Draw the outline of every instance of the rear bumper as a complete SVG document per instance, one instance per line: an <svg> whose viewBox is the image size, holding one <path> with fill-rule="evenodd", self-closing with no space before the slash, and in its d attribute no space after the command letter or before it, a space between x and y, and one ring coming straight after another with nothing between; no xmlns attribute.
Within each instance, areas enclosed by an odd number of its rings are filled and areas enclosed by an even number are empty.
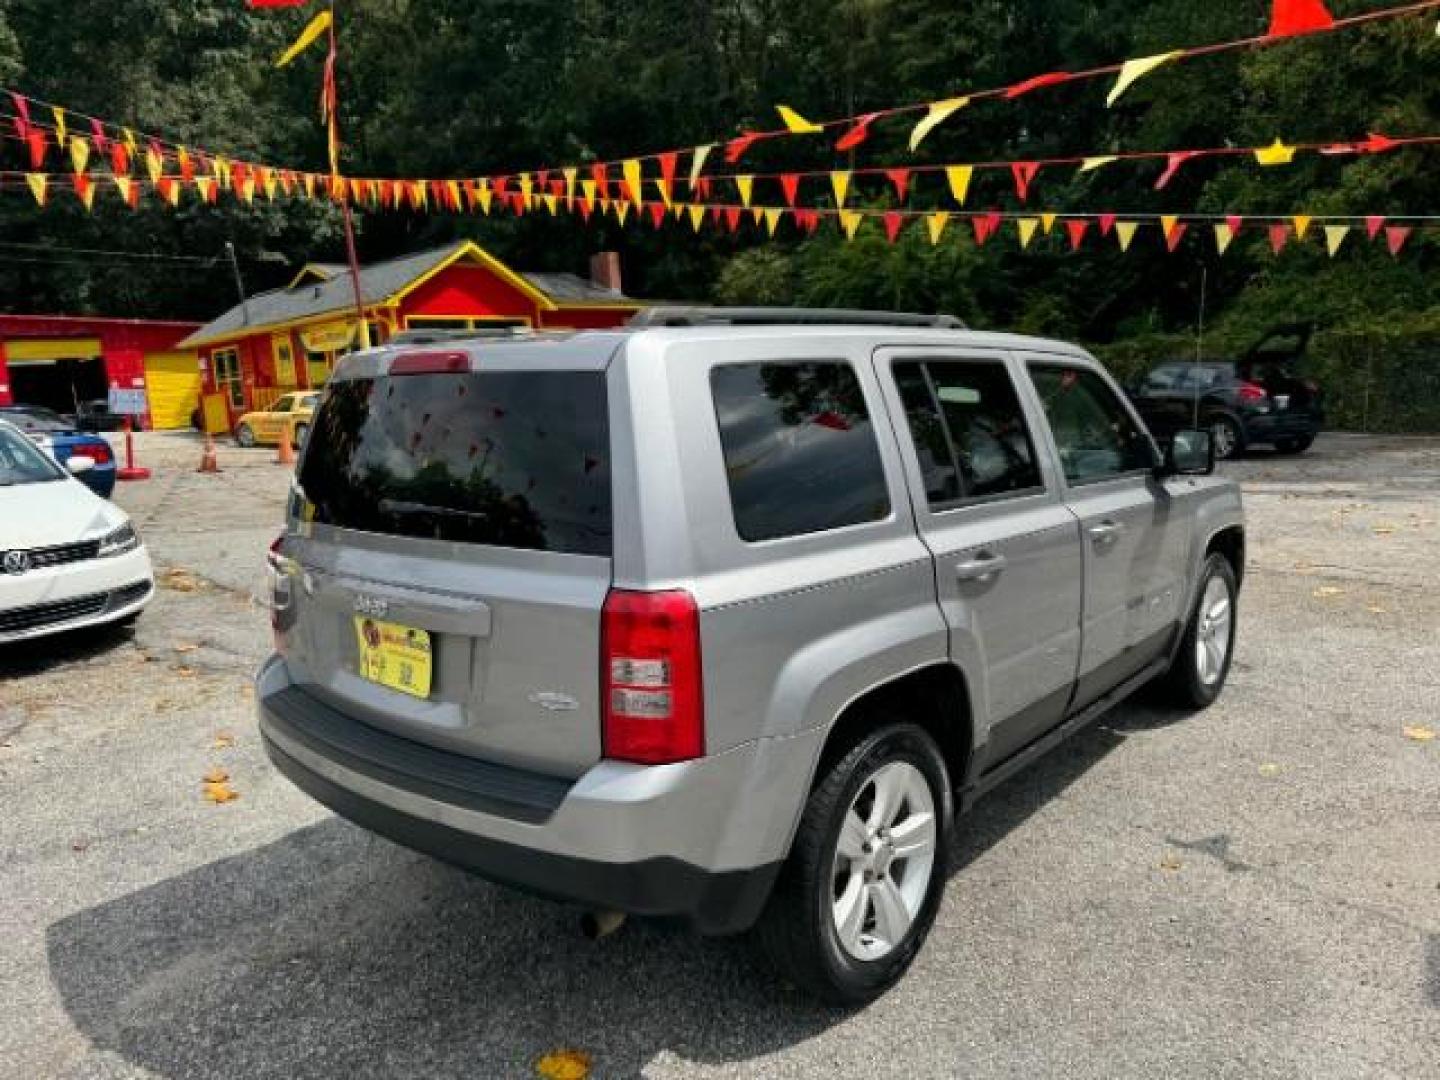
<svg viewBox="0 0 1440 1080"><path fill-rule="evenodd" d="M266 749L277 768L301 789L342 816L396 842L509 886L603 910L686 918L704 934L742 932L758 919L782 862L808 782L819 738L768 739L693 762L650 768L603 761L575 781L542 776L438 750L367 727L288 684L284 662L273 658L260 672L257 696L260 726Z"/></svg>
<svg viewBox="0 0 1440 1080"><path fill-rule="evenodd" d="M1314 436L1320 431L1323 421L1323 414L1311 412L1273 412L1264 414L1250 414L1245 417L1246 435L1250 442L1269 442L1278 439Z"/></svg>

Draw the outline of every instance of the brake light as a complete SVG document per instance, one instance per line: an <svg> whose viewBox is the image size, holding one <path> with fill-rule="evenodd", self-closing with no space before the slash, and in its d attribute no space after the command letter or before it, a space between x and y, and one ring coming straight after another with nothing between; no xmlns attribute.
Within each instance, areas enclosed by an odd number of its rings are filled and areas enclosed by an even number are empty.
<svg viewBox="0 0 1440 1080"><path fill-rule="evenodd" d="M281 655L286 654L286 636L294 624L293 595L291 589L290 562L283 552L284 534L273 541L268 550L266 558L267 575L270 595L269 602L270 619L275 652Z"/></svg>
<svg viewBox="0 0 1440 1080"><path fill-rule="evenodd" d="M408 353L398 356L392 360L389 370L389 375L396 376L419 374L461 374L470 372L470 358L465 352L448 352L430 351Z"/></svg>
<svg viewBox="0 0 1440 1080"><path fill-rule="evenodd" d="M649 592L611 590L602 613L602 744L605 758L651 765L689 760L703 755L705 745L698 608L693 597L685 591Z"/></svg>
<svg viewBox="0 0 1440 1080"><path fill-rule="evenodd" d="M1250 382L1243 382L1239 385L1238 392L1239 399L1243 402L1252 403L1263 401L1269 396L1263 386Z"/></svg>
<svg viewBox="0 0 1440 1080"><path fill-rule="evenodd" d="M78 450L77 453L91 458L98 465L110 464L113 460L113 453L108 444L101 443Z"/></svg>

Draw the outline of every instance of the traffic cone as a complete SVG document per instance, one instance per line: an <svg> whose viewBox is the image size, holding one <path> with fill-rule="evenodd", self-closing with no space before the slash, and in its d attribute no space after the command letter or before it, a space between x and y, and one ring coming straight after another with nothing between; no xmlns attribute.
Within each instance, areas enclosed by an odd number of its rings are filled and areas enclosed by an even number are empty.
<svg viewBox="0 0 1440 1080"><path fill-rule="evenodd" d="M200 473L221 473L218 462L215 442L212 433L206 432L202 460L197 470Z"/></svg>
<svg viewBox="0 0 1440 1080"><path fill-rule="evenodd" d="M281 433L277 451L276 463L283 465L294 465L297 460L292 440L292 430L287 426Z"/></svg>

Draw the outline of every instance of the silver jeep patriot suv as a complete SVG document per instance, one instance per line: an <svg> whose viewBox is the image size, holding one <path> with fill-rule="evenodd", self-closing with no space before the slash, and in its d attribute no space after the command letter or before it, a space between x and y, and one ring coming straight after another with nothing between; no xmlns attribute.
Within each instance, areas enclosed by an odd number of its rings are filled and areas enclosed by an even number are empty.
<svg viewBox="0 0 1440 1080"><path fill-rule="evenodd" d="M965 330L955 319L851 312L653 309L623 331L414 338L347 357L328 385L301 462L284 532L270 556L275 652L256 677L260 728L273 763L300 788L359 825L483 876L604 912L685 916L704 934L755 929L787 978L831 1002L865 1002L898 980L921 946L941 901L954 819L978 797L1141 686L1158 681L1178 702L1203 707L1218 695L1230 665L1246 540L1237 485L1215 477L1208 433L1179 431L1163 457L1112 378L1081 349L1051 341Z"/></svg>

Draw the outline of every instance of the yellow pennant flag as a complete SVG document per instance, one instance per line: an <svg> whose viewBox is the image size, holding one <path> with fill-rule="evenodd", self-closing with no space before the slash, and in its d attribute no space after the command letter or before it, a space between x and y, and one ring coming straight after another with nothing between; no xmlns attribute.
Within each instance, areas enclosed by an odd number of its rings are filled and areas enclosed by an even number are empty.
<svg viewBox="0 0 1440 1080"><path fill-rule="evenodd" d="M489 180L481 180L477 185L477 196L482 213L488 216L490 214L493 200L493 192Z"/></svg>
<svg viewBox="0 0 1440 1080"><path fill-rule="evenodd" d="M847 239L853 239L863 219L863 214L857 211L841 210L839 214L839 222Z"/></svg>
<svg viewBox="0 0 1440 1080"><path fill-rule="evenodd" d="M129 176L114 176L113 180L123 200L128 204L131 198L132 185L134 181Z"/></svg>
<svg viewBox="0 0 1440 1080"><path fill-rule="evenodd" d="M1107 98L1107 107L1112 106L1133 83L1163 65L1180 57L1185 54L1179 50L1146 57L1128 60L1123 64L1115 82Z"/></svg>
<svg viewBox="0 0 1440 1080"><path fill-rule="evenodd" d="M703 223L706 209L703 205L693 204L688 207L689 220L692 226L692 230L698 233Z"/></svg>
<svg viewBox="0 0 1440 1080"><path fill-rule="evenodd" d="M686 210L686 205L682 203L674 203L669 206L674 219L678 221L684 218Z"/></svg>
<svg viewBox="0 0 1440 1080"><path fill-rule="evenodd" d="M964 206L973 174L973 167L968 165L948 166L945 170L951 194L957 205Z"/></svg>
<svg viewBox="0 0 1440 1080"><path fill-rule="evenodd" d="M844 207L851 177L851 173L847 171L837 171L831 173L832 186L837 208Z"/></svg>
<svg viewBox="0 0 1440 1080"><path fill-rule="evenodd" d="M591 179L581 180L582 195L585 201L594 203L598 189L597 182Z"/></svg>
<svg viewBox="0 0 1440 1080"><path fill-rule="evenodd" d="M1296 148L1285 144L1278 138L1268 147L1254 149L1253 153L1256 160L1261 166L1274 166L1287 165L1291 163L1296 152Z"/></svg>
<svg viewBox="0 0 1440 1080"><path fill-rule="evenodd" d="M767 208L764 212L765 223L767 230L769 236L773 237L776 233L781 214L781 210L777 208Z"/></svg>
<svg viewBox="0 0 1440 1080"><path fill-rule="evenodd" d="M146 166L152 187L157 186L163 171L163 159L158 151L152 148L146 151Z"/></svg>
<svg viewBox="0 0 1440 1080"><path fill-rule="evenodd" d="M909 149L914 152L923 140L940 124L970 103L970 97L958 97L930 103L927 108L927 115L913 128L909 141Z"/></svg>
<svg viewBox="0 0 1440 1080"><path fill-rule="evenodd" d="M556 216L558 207L558 197L553 194L546 194L542 196L542 200L547 210L551 216Z"/></svg>
<svg viewBox="0 0 1440 1080"><path fill-rule="evenodd" d="M785 105L776 105L777 110L789 133L793 135L810 134L816 134L824 131L823 126L807 120L791 108Z"/></svg>
<svg viewBox="0 0 1440 1080"><path fill-rule="evenodd" d="M172 207L178 207L181 193L181 183L177 180L171 179L168 183L163 192L164 196Z"/></svg>
<svg viewBox="0 0 1440 1080"><path fill-rule="evenodd" d="M534 185L532 176L528 173L522 173L519 178L519 186L522 200L527 210L533 208L533 191Z"/></svg>
<svg viewBox="0 0 1440 1080"><path fill-rule="evenodd" d="M87 139L79 135L71 136L69 147L70 155L75 174L84 173L88 165L91 151L90 145Z"/></svg>
<svg viewBox="0 0 1440 1080"><path fill-rule="evenodd" d="M630 207L630 203L624 200L614 200L612 204L614 208L618 223L623 226L626 222Z"/></svg>
<svg viewBox="0 0 1440 1080"><path fill-rule="evenodd" d="M46 202L48 179L47 175L42 173L28 173L27 180L29 187L38 205L43 207Z"/></svg>
<svg viewBox="0 0 1440 1080"><path fill-rule="evenodd" d="M1117 222L1114 227L1118 243L1121 251L1126 252L1131 244L1138 226L1137 222Z"/></svg>
<svg viewBox="0 0 1440 1080"><path fill-rule="evenodd" d="M1021 218L1016 221L1020 246L1022 250L1029 246L1039 225L1039 220L1035 218Z"/></svg>
<svg viewBox="0 0 1440 1080"><path fill-rule="evenodd" d="M1324 231L1328 255L1334 257L1346 238L1350 230L1350 225L1326 225Z"/></svg>
<svg viewBox="0 0 1440 1080"><path fill-rule="evenodd" d="M241 196L244 202L248 204L253 203L256 189L256 182L254 173L251 171L246 173L241 186Z"/></svg>
<svg viewBox="0 0 1440 1080"><path fill-rule="evenodd" d="M713 147L713 144L702 144L693 149L691 167L689 177L689 186L692 194L698 182L705 163Z"/></svg>
<svg viewBox="0 0 1440 1080"><path fill-rule="evenodd" d="M52 115L54 119L54 127L57 146L63 150L67 144L67 119L65 110L58 106L52 106Z"/></svg>
<svg viewBox="0 0 1440 1080"><path fill-rule="evenodd" d="M751 201L753 186L753 177L749 175L738 175L734 177L734 182L743 206L749 208Z"/></svg>
<svg viewBox="0 0 1440 1080"><path fill-rule="evenodd" d="M660 196L662 202L667 209L673 209L672 197L669 186L663 177L658 177L653 179L653 184Z"/></svg>
<svg viewBox="0 0 1440 1080"><path fill-rule="evenodd" d="M762 222L764 215L763 208L757 206L751 209L752 219L757 226Z"/></svg>
<svg viewBox="0 0 1440 1080"><path fill-rule="evenodd" d="M1292 219L1297 240L1303 240L1312 222L1312 217L1308 215L1296 215Z"/></svg>
<svg viewBox="0 0 1440 1080"><path fill-rule="evenodd" d="M1088 157L1084 159L1078 169L1080 173L1090 172L1112 163L1118 159L1115 155L1102 155L1098 156Z"/></svg>
<svg viewBox="0 0 1440 1080"><path fill-rule="evenodd" d="M133 157L138 147L138 142L137 137L132 129L124 128L123 131L124 142Z"/></svg>
<svg viewBox="0 0 1440 1080"><path fill-rule="evenodd" d="M1162 235L1168 239L1178 224L1179 219L1177 215L1162 215L1160 221L1162 228Z"/></svg>
<svg viewBox="0 0 1440 1080"><path fill-rule="evenodd" d="M276 67L285 67L321 37L331 27L332 17L330 11L324 11L315 17L296 40L277 61Z"/></svg>
<svg viewBox="0 0 1440 1080"><path fill-rule="evenodd" d="M212 170L215 178L220 185L229 186L231 170L229 160L222 156L216 156L212 161ZM312 184L314 178L307 178Z"/></svg>
<svg viewBox="0 0 1440 1080"><path fill-rule="evenodd" d="M638 203L643 197L643 180L642 163L637 159L627 159L622 164L622 172L625 183L625 197Z"/></svg>
<svg viewBox="0 0 1440 1080"><path fill-rule="evenodd" d="M1233 240L1233 232L1229 224L1224 222L1213 225L1217 253L1223 256Z"/></svg>
<svg viewBox="0 0 1440 1080"><path fill-rule="evenodd" d="M264 191L267 198L271 202L275 201L278 187L278 178L274 170L266 168L265 172L263 184Z"/></svg>
<svg viewBox="0 0 1440 1080"><path fill-rule="evenodd" d="M939 211L927 215L926 222L931 245L938 244L949 222L950 214L944 211Z"/></svg>
<svg viewBox="0 0 1440 1080"><path fill-rule="evenodd" d="M209 202L216 187L216 180L212 177L197 176L195 182L197 190L201 197L205 202Z"/></svg>
<svg viewBox="0 0 1440 1080"><path fill-rule="evenodd" d="M94 202L96 188L96 184L89 182L88 178L80 182L77 188L77 193L87 211L92 211Z"/></svg>
<svg viewBox="0 0 1440 1080"><path fill-rule="evenodd" d="M1058 217L1057 213L1051 212L1044 212L1040 218L1041 224L1044 234L1049 235L1052 231Z"/></svg>
<svg viewBox="0 0 1440 1080"><path fill-rule="evenodd" d="M574 198L575 187L578 171L576 167L566 167L562 172L565 184L565 197L568 202Z"/></svg>

